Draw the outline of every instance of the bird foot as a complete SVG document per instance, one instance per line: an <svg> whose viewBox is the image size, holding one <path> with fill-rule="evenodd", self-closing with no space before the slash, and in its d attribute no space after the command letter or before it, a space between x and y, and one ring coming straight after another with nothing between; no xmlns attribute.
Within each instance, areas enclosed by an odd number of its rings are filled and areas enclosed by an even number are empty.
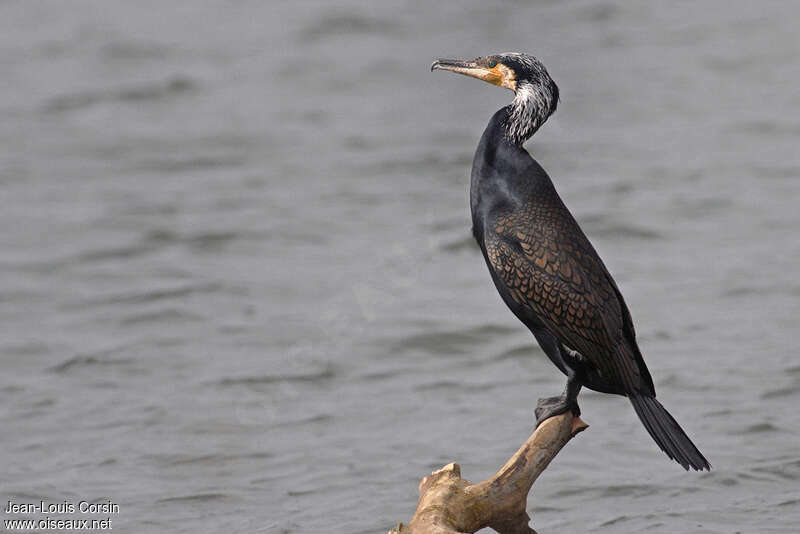
<svg viewBox="0 0 800 534"><path fill-rule="evenodd" d="M580 415L580 409L576 401L570 402L565 394L560 396L539 399L535 411L537 427L548 418L564 413L571 410L576 417Z"/></svg>

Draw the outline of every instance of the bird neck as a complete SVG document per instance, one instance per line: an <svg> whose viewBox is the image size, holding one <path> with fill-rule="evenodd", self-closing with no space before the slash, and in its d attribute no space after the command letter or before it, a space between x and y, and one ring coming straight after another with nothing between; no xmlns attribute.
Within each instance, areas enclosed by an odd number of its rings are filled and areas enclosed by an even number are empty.
<svg viewBox="0 0 800 534"><path fill-rule="evenodd" d="M531 137L548 118L551 110L553 95L535 89L530 83L521 83L517 88L514 100L507 108L508 116L504 124L506 137L515 145L520 146Z"/></svg>

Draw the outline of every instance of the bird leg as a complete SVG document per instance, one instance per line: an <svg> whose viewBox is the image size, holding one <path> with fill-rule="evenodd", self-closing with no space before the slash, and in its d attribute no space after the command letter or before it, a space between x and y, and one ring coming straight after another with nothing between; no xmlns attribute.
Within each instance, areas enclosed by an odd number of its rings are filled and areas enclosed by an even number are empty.
<svg viewBox="0 0 800 534"><path fill-rule="evenodd" d="M537 427L543 422L550 417L570 411L577 417L581 414L577 401L577 397L582 385L573 370L569 375L564 393L559 396L539 399L535 411Z"/></svg>

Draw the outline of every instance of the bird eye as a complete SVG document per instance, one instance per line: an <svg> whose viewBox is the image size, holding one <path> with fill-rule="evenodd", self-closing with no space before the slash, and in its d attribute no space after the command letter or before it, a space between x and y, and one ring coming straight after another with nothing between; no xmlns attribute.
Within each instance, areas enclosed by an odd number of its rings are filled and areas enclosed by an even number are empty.
<svg viewBox="0 0 800 534"><path fill-rule="evenodd" d="M490 59L488 62L488 64L489 68L493 68L496 67L497 63L498 62L493 59Z"/></svg>

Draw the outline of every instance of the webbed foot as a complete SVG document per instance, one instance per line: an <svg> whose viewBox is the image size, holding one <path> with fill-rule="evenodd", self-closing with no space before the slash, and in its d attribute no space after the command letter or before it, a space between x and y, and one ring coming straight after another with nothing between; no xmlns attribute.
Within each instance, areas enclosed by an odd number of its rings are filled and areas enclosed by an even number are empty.
<svg viewBox="0 0 800 534"><path fill-rule="evenodd" d="M548 418L564 413L571 410L576 417L581 413L576 399L569 400L566 394L559 396L539 399L535 410L536 422L537 427Z"/></svg>

